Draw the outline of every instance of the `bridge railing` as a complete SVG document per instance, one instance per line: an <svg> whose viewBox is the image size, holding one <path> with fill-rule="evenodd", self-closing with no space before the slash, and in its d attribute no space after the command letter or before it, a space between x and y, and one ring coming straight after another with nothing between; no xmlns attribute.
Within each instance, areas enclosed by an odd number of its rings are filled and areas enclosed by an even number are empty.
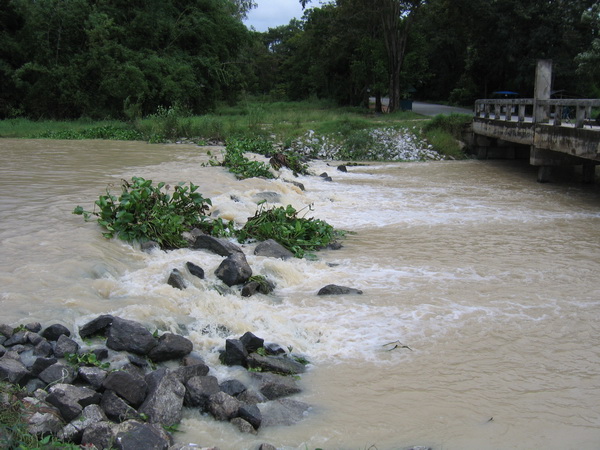
<svg viewBox="0 0 600 450"><path fill-rule="evenodd" d="M586 124L591 125L595 124L592 118L592 108L600 107L600 99L560 99L538 100L529 98L521 99L481 99L475 101L475 117L498 120L537 123L547 123L557 126L568 124L581 129Z"/></svg>

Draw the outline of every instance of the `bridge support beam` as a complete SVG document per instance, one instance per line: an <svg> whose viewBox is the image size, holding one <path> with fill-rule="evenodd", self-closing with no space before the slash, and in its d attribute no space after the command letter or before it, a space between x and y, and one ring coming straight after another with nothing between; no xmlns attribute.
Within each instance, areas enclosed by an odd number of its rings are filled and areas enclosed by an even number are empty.
<svg viewBox="0 0 600 450"><path fill-rule="evenodd" d="M593 183L595 180L595 163L588 160L559 152L531 146L530 153L530 164L539 167L537 181L541 183L550 181L554 167L582 166L582 181L585 183Z"/></svg>

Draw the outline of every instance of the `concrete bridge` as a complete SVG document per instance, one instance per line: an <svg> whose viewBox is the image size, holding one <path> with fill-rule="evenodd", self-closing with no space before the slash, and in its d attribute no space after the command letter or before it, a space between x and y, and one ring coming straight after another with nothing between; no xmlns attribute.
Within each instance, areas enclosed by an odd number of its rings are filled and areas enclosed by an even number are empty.
<svg viewBox="0 0 600 450"><path fill-rule="evenodd" d="M592 108L600 108L600 99L550 99L551 61L539 61L536 73L535 98L510 99L485 99L476 101L473 123L473 146L479 158L511 158L528 156L531 164L539 167L538 182L548 182L553 166L583 166L583 178L585 182L593 182L595 177L595 166L600 164L600 124L592 118Z"/></svg>

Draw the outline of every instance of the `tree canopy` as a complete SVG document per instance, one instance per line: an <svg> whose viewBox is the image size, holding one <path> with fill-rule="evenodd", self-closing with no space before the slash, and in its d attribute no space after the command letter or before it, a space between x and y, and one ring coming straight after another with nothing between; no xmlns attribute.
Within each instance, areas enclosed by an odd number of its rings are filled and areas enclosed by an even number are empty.
<svg viewBox="0 0 600 450"><path fill-rule="evenodd" d="M362 0L335 0L317 6L309 0L298 0L306 9L303 17L261 33L247 29L241 21L257 2L250 0L5 0L0 12L0 118L23 116L34 118L136 118L173 106L198 114L212 110L219 101L235 102L243 94L265 95L275 100L299 100L313 96L334 100L343 105L365 105L370 97L389 97L390 111L399 108L403 98L415 95L420 98L468 104L497 90L513 90L526 97L532 95L535 63L539 59L553 59L555 89L581 96L597 96L600 92L600 7L596 0Z"/></svg>

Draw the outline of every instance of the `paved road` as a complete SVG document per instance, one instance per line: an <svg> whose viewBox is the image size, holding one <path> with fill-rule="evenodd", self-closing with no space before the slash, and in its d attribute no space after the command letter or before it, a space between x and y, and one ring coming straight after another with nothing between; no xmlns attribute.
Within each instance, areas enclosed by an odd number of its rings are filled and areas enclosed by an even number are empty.
<svg viewBox="0 0 600 450"><path fill-rule="evenodd" d="M418 102L414 101L413 104L413 112L424 115L429 116L434 116L440 114L450 114L454 113L465 114L473 114L473 111L471 109L455 107L450 106Z"/></svg>

